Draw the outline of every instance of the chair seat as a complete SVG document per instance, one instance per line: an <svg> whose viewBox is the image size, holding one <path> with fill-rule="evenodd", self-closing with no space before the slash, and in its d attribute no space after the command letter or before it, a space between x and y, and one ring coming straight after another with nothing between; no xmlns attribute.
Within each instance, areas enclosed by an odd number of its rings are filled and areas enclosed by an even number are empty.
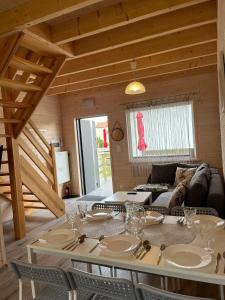
<svg viewBox="0 0 225 300"><path fill-rule="evenodd" d="M68 291L65 290L61 287L53 286L49 286L44 288L39 292L38 292L36 297L35 300L68 300Z"/></svg>

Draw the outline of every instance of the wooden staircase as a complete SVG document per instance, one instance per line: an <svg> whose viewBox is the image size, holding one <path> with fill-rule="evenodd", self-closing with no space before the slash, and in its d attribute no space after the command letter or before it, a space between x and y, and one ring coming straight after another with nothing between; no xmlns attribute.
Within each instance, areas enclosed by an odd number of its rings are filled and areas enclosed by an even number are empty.
<svg viewBox="0 0 225 300"><path fill-rule="evenodd" d="M24 208L48 208L58 217L64 213L64 203L57 193L57 185L54 164L54 148L49 145L37 128L33 122L29 120L33 112L66 60L66 56L50 45L43 42L23 33L20 32L0 39L0 127L1 131L0 136L0 144L4 144L4 151L7 151L7 159L3 159L2 173L0 175L0 188L0 192L12 202L15 237L19 239L25 236L25 221Z"/></svg>

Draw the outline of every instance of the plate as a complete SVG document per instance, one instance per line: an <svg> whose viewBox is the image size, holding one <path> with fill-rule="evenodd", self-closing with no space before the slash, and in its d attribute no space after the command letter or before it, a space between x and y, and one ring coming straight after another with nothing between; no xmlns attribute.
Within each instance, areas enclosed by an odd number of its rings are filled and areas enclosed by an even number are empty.
<svg viewBox="0 0 225 300"><path fill-rule="evenodd" d="M70 229L58 229L49 232L42 237L42 238L38 240L43 243L46 243L54 245L60 245L71 241L77 237L79 236L78 231L75 231L75 236L73 231Z"/></svg>
<svg viewBox="0 0 225 300"><path fill-rule="evenodd" d="M87 220L90 221L106 220L107 219L112 218L111 212L112 214L112 209L95 209L91 211L89 211L87 212L86 217Z"/></svg>
<svg viewBox="0 0 225 300"><path fill-rule="evenodd" d="M178 245L173 245L169 246L164 250L163 255L164 259L166 263L175 267L189 269L196 269L204 267L208 265L212 260L212 256L205 250L199 247L191 245L185 244L176 244Z"/></svg>
<svg viewBox="0 0 225 300"><path fill-rule="evenodd" d="M144 226L148 226L151 225L158 224L163 220L164 216L158 212L154 211L146 211L145 216L145 221Z"/></svg>
<svg viewBox="0 0 225 300"><path fill-rule="evenodd" d="M138 245L139 245L141 240L133 235L127 234L119 234L121 235L116 235L104 238L101 242L100 244L100 248L107 254L113 256L121 256L130 254L131 252L135 250Z"/></svg>
<svg viewBox="0 0 225 300"><path fill-rule="evenodd" d="M224 226L225 224L224 220L218 217L211 215L197 215L193 217L193 220L196 225L200 224L204 225L205 224L215 225L216 228L220 228Z"/></svg>

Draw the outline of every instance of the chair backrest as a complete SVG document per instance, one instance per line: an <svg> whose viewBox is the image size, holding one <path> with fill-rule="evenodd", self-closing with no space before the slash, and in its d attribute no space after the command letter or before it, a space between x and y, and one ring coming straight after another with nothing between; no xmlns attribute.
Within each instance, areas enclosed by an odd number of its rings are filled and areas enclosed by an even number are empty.
<svg viewBox="0 0 225 300"><path fill-rule="evenodd" d="M72 287L77 291L77 299L82 300L82 293L86 291L87 292L94 294L98 296L106 297L107 299L124 300L136 300L135 292L133 284L131 281L125 279L106 277L96 275L87 273L76 269L70 268L68 271L70 278ZM101 298L104 299L106 298Z"/></svg>
<svg viewBox="0 0 225 300"><path fill-rule="evenodd" d="M155 211L160 213L164 215L169 215L169 208L161 206L154 206L148 205L144 205L145 212L146 211Z"/></svg>
<svg viewBox="0 0 225 300"><path fill-rule="evenodd" d="M30 279L35 281L62 287L66 290L69 291L71 290L71 286L66 272L59 268L55 267L50 267L31 264L23 262L16 260L14 260L10 262L10 263L18 278L20 279L25 278Z"/></svg>
<svg viewBox="0 0 225 300"><path fill-rule="evenodd" d="M190 296L183 295L174 293L168 292L167 291L155 288L152 287L144 284L136 284L135 288L137 297L138 300L211 300L208 298L202 298Z"/></svg>
<svg viewBox="0 0 225 300"><path fill-rule="evenodd" d="M218 212L213 208L207 207L195 207L196 209L197 214L205 215L209 215L218 216ZM170 214L174 216L184 216L184 209L185 207L180 206L176 206L172 208L171 209Z"/></svg>
<svg viewBox="0 0 225 300"><path fill-rule="evenodd" d="M114 211L121 212L126 212L126 210L125 205L121 204L111 203L95 203L92 205L92 209L101 209L110 208Z"/></svg>

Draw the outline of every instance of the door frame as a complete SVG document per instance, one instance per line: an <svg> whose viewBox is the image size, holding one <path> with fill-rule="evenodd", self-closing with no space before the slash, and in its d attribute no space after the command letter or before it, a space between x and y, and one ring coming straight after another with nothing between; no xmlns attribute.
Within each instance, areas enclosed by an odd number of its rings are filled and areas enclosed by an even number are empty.
<svg viewBox="0 0 225 300"><path fill-rule="evenodd" d="M78 153L79 167L80 186L82 195L86 195L85 180L84 160L83 155L82 147L81 128L80 123L82 119L89 119L101 117L107 117L107 120L109 120L109 116L106 114L102 114L100 115L88 116L84 116L76 118L74 120L76 124L77 144ZM112 165L112 161L113 159L111 153L111 139L109 134L109 141L110 145L109 149L110 153L110 165L111 169L112 187L113 192L114 190L114 183L113 176L114 178L114 173ZM108 123L108 131L109 129L109 121Z"/></svg>

